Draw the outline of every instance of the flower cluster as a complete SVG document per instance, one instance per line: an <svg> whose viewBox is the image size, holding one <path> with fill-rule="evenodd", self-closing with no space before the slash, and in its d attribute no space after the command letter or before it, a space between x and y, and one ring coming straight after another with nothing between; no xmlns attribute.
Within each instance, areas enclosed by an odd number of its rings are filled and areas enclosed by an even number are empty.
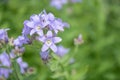
<svg viewBox="0 0 120 80"><path fill-rule="evenodd" d="M13 67L12 62L11 60L17 58L15 57L19 57L15 54L18 53L23 53L24 49L24 47L20 48L16 47L10 51L10 53L5 52L8 50L3 49L5 50L1 53L0 54L0 78L4 77L7 78L9 77L9 74L13 72L12 67ZM1 42L0 43L3 43L7 45L8 46L9 46L10 40L8 37L7 32L7 30L10 30L8 29L0 29L0 40ZM26 62L23 62L21 57L20 57L16 59L16 61L20 68L21 72L21 73L25 73L25 68L29 67L28 66Z"/></svg>
<svg viewBox="0 0 120 80"><path fill-rule="evenodd" d="M35 39L41 42L42 43L43 43L41 50L41 55L43 60L44 60L48 59L48 55L45 54L49 54L49 50L51 49L54 53L57 52L57 48L56 43L58 43L62 41L62 39L56 35L59 33L57 32L64 31L64 27L69 27L69 25L65 22L64 22L60 19L55 17L52 13L46 13L46 11L44 10L39 14L37 15L35 14L30 17L30 20L26 20L24 23L24 27L22 32L22 36L23 36L25 37L21 40L23 41L20 41L19 39L19 43L18 40L16 41L20 46L28 41L31 40L31 41ZM35 37L31 39L28 39L28 36ZM20 42L22 42L21 44Z"/></svg>
<svg viewBox="0 0 120 80"><path fill-rule="evenodd" d="M24 63L21 56L25 50L25 49L24 45L28 45L33 43L34 39L35 40L39 42L42 43L40 53L40 55L43 61L49 61L47 60L51 57L49 55L51 51L55 53L57 55L61 57L65 54L68 53L69 49L67 49L62 46L57 46L56 44L62 41L62 38L58 36L58 33L64 31L65 26L66 27L69 28L69 24L65 22L63 22L60 18L56 18L52 13L46 13L46 11L44 10L39 14L37 15L35 14L30 17L30 20L25 20L24 23L24 27L22 31L22 34L15 39L11 38L12 39L9 39L6 31L10 29L0 29L0 46L4 44L3 43L7 45L8 46L2 46L3 53L0 53L0 79L1 77L8 78L9 76L9 74L13 72L13 60L19 65L20 71L21 74L25 73L28 68L28 65L25 61ZM33 70L32 68L31 70Z"/></svg>
<svg viewBox="0 0 120 80"><path fill-rule="evenodd" d="M8 78L10 73L12 73L12 66L13 66L11 61L12 57L11 59L11 54L7 54L6 52L2 52L4 53L0 54L0 77L3 77ZM21 57L20 57L16 59L16 61L18 64L20 68L20 70L22 74L25 73L25 70L28 66L29 65L25 62L23 62Z"/></svg>

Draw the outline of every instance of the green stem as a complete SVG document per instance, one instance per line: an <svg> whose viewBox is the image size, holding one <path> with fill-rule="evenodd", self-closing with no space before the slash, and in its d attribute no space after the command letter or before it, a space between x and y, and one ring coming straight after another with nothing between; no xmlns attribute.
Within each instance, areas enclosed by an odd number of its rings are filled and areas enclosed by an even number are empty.
<svg viewBox="0 0 120 80"><path fill-rule="evenodd" d="M15 73L15 77L16 75L17 80L23 80L23 79L18 68L18 66L14 60L13 65L13 66Z"/></svg>
<svg viewBox="0 0 120 80"><path fill-rule="evenodd" d="M20 80L16 70L15 68L15 64L13 63L14 70L15 72L15 76L17 80Z"/></svg>
<svg viewBox="0 0 120 80"><path fill-rule="evenodd" d="M76 45L73 52L70 57L70 58L75 56L78 51L79 45Z"/></svg>

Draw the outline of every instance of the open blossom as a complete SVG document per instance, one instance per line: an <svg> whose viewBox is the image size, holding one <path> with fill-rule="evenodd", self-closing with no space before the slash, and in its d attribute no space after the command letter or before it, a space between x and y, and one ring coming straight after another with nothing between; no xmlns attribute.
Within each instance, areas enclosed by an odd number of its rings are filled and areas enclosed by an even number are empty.
<svg viewBox="0 0 120 80"><path fill-rule="evenodd" d="M49 25L50 28L51 26L52 31L53 29L55 33L58 33L58 31L64 31L64 28L67 27L68 29L69 26L70 25L64 22L60 19L57 19L53 21L52 24Z"/></svg>
<svg viewBox="0 0 120 80"><path fill-rule="evenodd" d="M15 46L22 47L23 44L27 44L31 41L25 36L20 36L16 39L15 39L13 43Z"/></svg>
<svg viewBox="0 0 120 80"><path fill-rule="evenodd" d="M10 58L6 52L2 52L4 53L0 54L0 77L4 76L2 77L8 78L10 73L13 71L10 69L11 64L10 59ZM2 66L6 67L7 68L3 68Z"/></svg>
<svg viewBox="0 0 120 80"><path fill-rule="evenodd" d="M8 42L8 38L7 31L8 30L10 29L0 29L0 41L3 40L4 42Z"/></svg>
<svg viewBox="0 0 120 80"><path fill-rule="evenodd" d="M63 5L67 3L69 1L67 0L51 0L51 1L50 5L56 8L57 9L61 9Z"/></svg>
<svg viewBox="0 0 120 80"><path fill-rule="evenodd" d="M22 31L23 35L26 35L31 34L29 35L37 34L42 37L43 36L45 35L43 35L45 30L47 29L48 30L52 30L56 33L59 31L64 31L64 27L69 27L69 25L61 20L62 19L56 18L52 13L48 13L48 15L44 9L39 15L37 15L35 14L30 17L30 20L26 20L24 23L23 33Z"/></svg>
<svg viewBox="0 0 120 80"><path fill-rule="evenodd" d="M25 73L27 68L28 68L28 65L25 61L24 63L21 57L20 56L17 60L17 64L18 63L20 67L20 71L22 74Z"/></svg>
<svg viewBox="0 0 120 80"><path fill-rule="evenodd" d="M25 21L24 24L26 28L30 28L32 30L30 31L30 35L32 35L36 33L40 36L43 36L43 28L45 28L50 23L48 19L49 19L49 17L45 11L45 10L41 13L39 15L36 15L36 14L33 15L30 17L30 21ZM23 29L24 32L25 30ZM25 32L24 33L25 33Z"/></svg>
<svg viewBox="0 0 120 80"><path fill-rule="evenodd" d="M57 46L57 50L56 54L61 57L68 53L69 51L69 49L68 48L64 48L64 47L60 45L61 46Z"/></svg>
<svg viewBox="0 0 120 80"><path fill-rule="evenodd" d="M46 35L47 36L41 37L40 36L39 40L44 43L41 50L43 51L41 52L44 52L48 50L49 48L52 49L53 52L56 52L57 50L57 46L55 44L60 42L61 41L63 40L59 37L54 37L52 33L52 31L48 31Z"/></svg>

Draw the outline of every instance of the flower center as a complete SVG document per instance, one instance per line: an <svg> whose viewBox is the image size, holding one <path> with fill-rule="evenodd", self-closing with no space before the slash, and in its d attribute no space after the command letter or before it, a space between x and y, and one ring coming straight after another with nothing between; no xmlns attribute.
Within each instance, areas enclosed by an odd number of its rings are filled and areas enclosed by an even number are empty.
<svg viewBox="0 0 120 80"><path fill-rule="evenodd" d="M36 29L39 30L42 28L39 26L37 26Z"/></svg>
<svg viewBox="0 0 120 80"><path fill-rule="evenodd" d="M46 40L47 44L51 44L51 40L47 40L47 42Z"/></svg>

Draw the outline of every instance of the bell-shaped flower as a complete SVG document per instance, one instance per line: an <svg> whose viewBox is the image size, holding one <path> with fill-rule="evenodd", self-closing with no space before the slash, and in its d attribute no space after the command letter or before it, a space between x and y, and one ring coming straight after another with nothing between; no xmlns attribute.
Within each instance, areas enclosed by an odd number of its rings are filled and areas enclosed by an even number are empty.
<svg viewBox="0 0 120 80"><path fill-rule="evenodd" d="M0 29L0 41L3 40L4 42L8 42L8 38L7 31L8 30L10 29Z"/></svg>
<svg viewBox="0 0 120 80"><path fill-rule="evenodd" d="M68 53L69 51L69 49L68 48L64 48L64 47L60 45L61 46L57 46L57 50L56 54L61 57Z"/></svg>
<svg viewBox="0 0 120 80"><path fill-rule="evenodd" d="M40 37L39 40L44 43L41 50L43 51L41 52L44 52L48 50L49 48L54 52L58 51L57 50L57 46L55 44L60 42L61 41L63 40L59 37L54 37L52 33L52 31L48 31L46 35L47 36Z"/></svg>

